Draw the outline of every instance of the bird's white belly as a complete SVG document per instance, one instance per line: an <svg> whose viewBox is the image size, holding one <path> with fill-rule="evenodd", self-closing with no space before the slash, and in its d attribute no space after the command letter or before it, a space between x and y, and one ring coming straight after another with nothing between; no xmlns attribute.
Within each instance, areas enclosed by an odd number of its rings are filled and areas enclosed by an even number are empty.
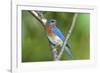
<svg viewBox="0 0 100 73"><path fill-rule="evenodd" d="M59 37L55 35L51 36L49 34L48 38L52 43L58 45L62 45L63 43L63 42Z"/></svg>

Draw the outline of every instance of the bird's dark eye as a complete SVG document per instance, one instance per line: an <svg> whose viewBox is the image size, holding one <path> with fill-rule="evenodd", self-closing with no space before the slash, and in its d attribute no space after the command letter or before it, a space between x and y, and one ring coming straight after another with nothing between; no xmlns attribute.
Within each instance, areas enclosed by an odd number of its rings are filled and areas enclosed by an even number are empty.
<svg viewBox="0 0 100 73"><path fill-rule="evenodd" d="M53 22L55 21L50 21Z"/></svg>

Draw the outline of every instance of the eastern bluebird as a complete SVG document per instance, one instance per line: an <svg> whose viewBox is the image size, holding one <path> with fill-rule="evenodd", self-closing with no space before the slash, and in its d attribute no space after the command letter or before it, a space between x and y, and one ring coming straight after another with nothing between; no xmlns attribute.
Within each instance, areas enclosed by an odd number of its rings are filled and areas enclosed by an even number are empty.
<svg viewBox="0 0 100 73"><path fill-rule="evenodd" d="M49 40L51 44L62 47L62 45L65 39L62 33L56 26L56 20L55 19L51 19L47 22L46 27L47 35ZM69 45L67 44L65 47L65 51L67 52L70 59L72 59L72 53L71 53Z"/></svg>

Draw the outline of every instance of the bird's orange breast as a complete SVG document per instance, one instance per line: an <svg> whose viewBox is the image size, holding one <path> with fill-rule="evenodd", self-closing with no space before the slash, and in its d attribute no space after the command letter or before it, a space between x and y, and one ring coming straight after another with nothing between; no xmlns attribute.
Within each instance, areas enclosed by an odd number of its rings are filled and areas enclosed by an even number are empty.
<svg viewBox="0 0 100 73"><path fill-rule="evenodd" d="M47 26L47 32L50 33L52 28L51 26Z"/></svg>
<svg viewBox="0 0 100 73"><path fill-rule="evenodd" d="M47 28L47 32L50 37L52 37L52 39L53 39L57 42L61 44L63 43L61 39L52 31L52 26L48 26Z"/></svg>

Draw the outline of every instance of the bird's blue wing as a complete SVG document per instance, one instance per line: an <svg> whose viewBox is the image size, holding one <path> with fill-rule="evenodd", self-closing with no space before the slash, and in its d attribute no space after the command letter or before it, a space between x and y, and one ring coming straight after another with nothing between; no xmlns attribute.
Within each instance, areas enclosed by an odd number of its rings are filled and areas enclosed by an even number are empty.
<svg viewBox="0 0 100 73"><path fill-rule="evenodd" d="M63 35L59 29L55 26L55 27L52 28L52 31L59 37L60 37L63 42L64 42L64 38L65 39Z"/></svg>
<svg viewBox="0 0 100 73"><path fill-rule="evenodd" d="M60 31L56 26L52 28L52 30L56 35L60 37L63 42L64 42L65 39L61 31ZM72 59L72 55L69 45L68 47L68 43L65 47L66 52L67 52L70 59Z"/></svg>

